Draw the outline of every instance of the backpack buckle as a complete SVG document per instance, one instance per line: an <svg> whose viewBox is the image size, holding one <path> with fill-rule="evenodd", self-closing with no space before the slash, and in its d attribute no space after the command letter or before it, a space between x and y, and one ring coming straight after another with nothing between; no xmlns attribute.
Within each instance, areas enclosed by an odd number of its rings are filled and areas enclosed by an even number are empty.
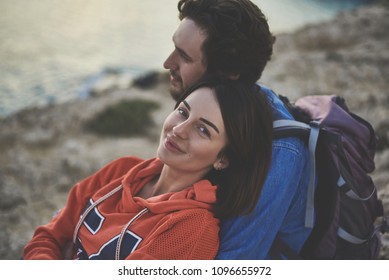
<svg viewBox="0 0 389 280"><path fill-rule="evenodd" d="M320 128L321 127L321 123L319 121L313 120L309 122L310 126L316 128Z"/></svg>

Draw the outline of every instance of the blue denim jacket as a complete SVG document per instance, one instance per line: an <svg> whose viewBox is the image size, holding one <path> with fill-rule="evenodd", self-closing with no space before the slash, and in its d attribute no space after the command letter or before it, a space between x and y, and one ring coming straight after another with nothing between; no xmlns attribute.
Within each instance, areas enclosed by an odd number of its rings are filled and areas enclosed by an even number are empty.
<svg viewBox="0 0 389 280"><path fill-rule="evenodd" d="M301 139L292 137L273 140L272 153L272 163L258 203L254 211L249 215L222 221L220 233L220 247L216 259L270 259L269 251L275 237L278 233L281 239L296 252L300 251L311 230L304 227L305 212L309 174L309 156L307 147ZM282 119L292 119L292 117L272 90L260 86L266 93L273 108L273 120Z"/></svg>

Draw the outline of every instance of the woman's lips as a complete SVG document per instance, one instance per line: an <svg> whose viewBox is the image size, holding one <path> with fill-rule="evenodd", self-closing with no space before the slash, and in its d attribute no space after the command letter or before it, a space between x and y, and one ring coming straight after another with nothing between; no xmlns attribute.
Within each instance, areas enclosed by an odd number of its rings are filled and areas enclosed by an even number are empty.
<svg viewBox="0 0 389 280"><path fill-rule="evenodd" d="M173 141L171 137L168 136L166 139L165 144L166 149L168 149L169 151L183 153L185 152L180 148L178 144Z"/></svg>

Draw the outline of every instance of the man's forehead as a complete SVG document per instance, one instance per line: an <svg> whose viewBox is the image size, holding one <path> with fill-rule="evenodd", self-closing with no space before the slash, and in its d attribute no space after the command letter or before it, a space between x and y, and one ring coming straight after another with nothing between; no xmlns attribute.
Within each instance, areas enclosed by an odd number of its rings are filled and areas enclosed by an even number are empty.
<svg viewBox="0 0 389 280"><path fill-rule="evenodd" d="M188 18L184 18L173 35L173 41L177 47L184 48L184 47L189 48L200 50L201 46L204 41L206 37L206 33L196 25L194 21Z"/></svg>

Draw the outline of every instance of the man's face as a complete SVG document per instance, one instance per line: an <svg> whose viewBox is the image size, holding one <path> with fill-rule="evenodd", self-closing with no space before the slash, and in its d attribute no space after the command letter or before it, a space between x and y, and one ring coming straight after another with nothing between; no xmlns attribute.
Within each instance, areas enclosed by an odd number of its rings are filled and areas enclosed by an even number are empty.
<svg viewBox="0 0 389 280"><path fill-rule="evenodd" d="M193 20L186 18L181 21L181 22L173 37L173 41L175 48L163 64L164 68L170 70L170 91L173 98L177 100L183 92L186 89L200 79L206 72L206 64L201 48L203 43L206 38L206 34L197 26Z"/></svg>

